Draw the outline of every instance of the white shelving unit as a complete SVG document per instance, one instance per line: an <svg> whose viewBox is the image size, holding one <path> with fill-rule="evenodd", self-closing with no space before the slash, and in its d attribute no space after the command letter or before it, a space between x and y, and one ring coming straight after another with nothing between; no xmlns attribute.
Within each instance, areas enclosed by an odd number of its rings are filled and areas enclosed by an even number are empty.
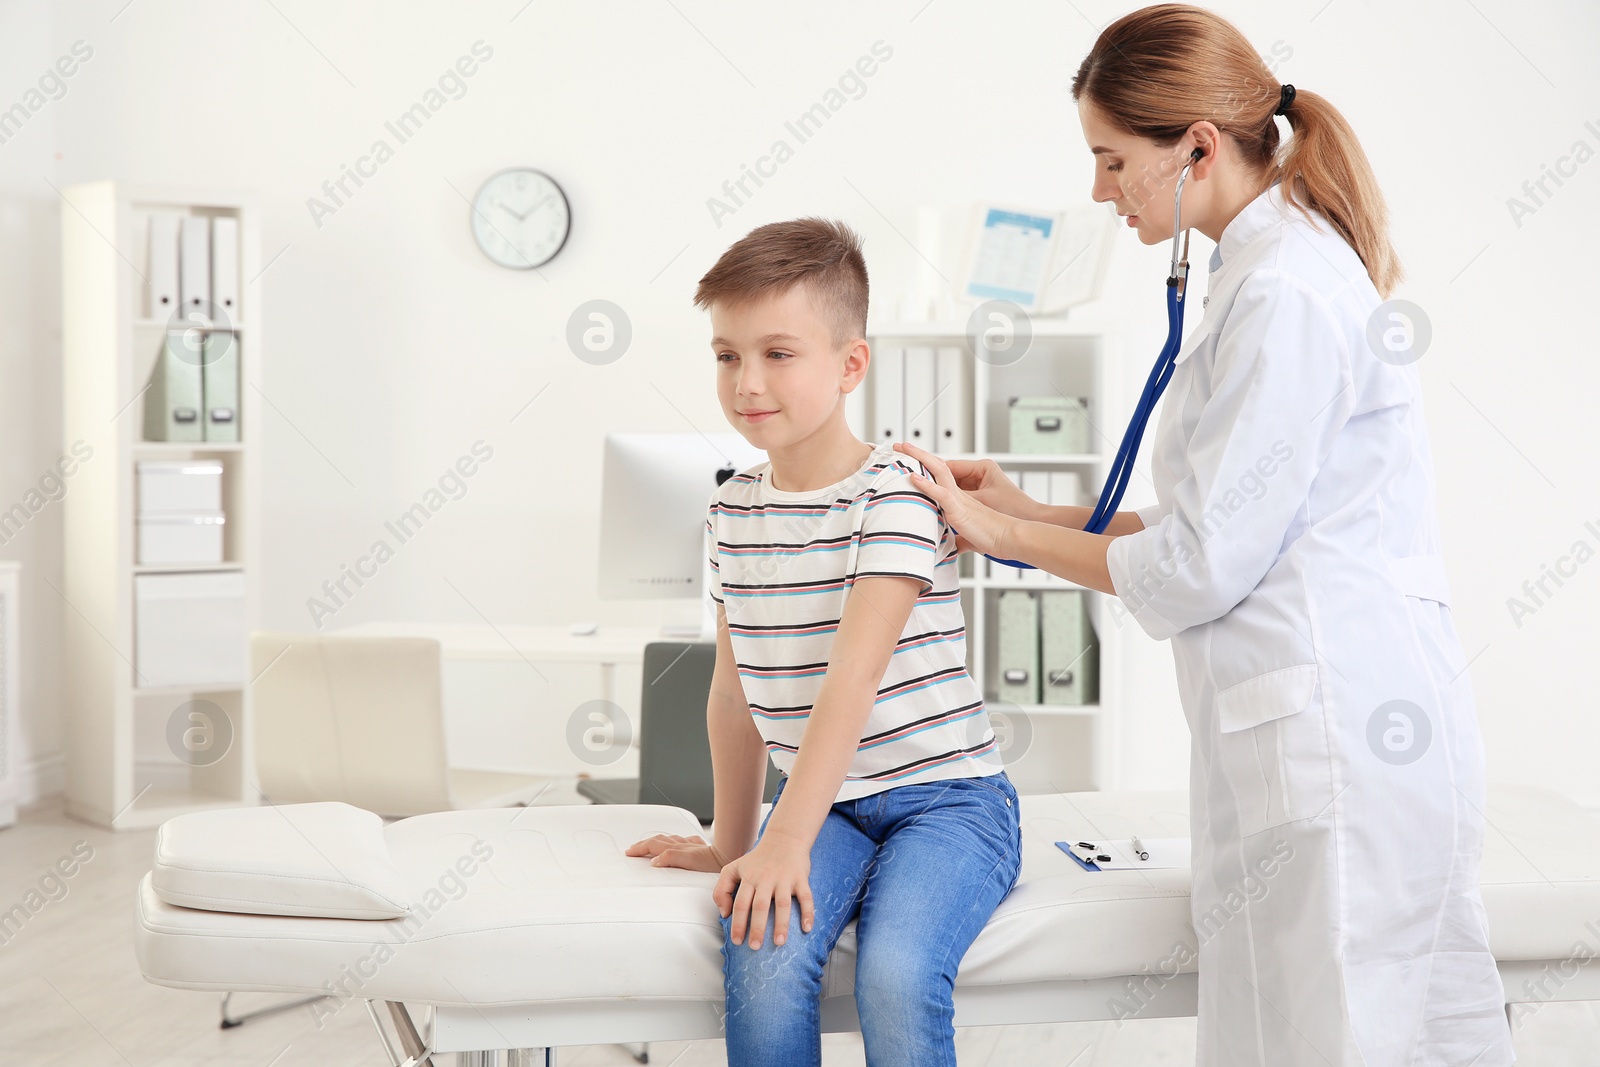
<svg viewBox="0 0 1600 1067"><path fill-rule="evenodd" d="M1106 595L1089 590L1089 615L1099 639L1098 702L1092 705L1010 704L998 697L993 683L998 655L996 644L999 593L1008 590L1044 591L1082 588L1052 576L1046 583L1020 583L983 576L986 560L970 552L960 562L962 601L967 620L968 666L1000 728L1013 730L1013 738L1003 738L1009 773L1022 793L1115 788L1117 706L1120 694L1120 634L1107 616ZM1103 427L1108 413L1118 411L1112 389L1113 338L1103 331L1060 320L1033 319L1030 345L1019 359L1002 364L997 358L978 358L965 323L912 322L868 324L868 345L962 347L966 353L966 391L972 402L973 451L929 450L946 459L991 458L1003 467L1077 471L1087 495L1099 492L1117 442L1100 439L1098 451L1086 454L1010 453L1008 398L1018 396L1078 396L1088 398L1092 423ZM852 428L863 440L876 441L871 422L875 401L870 365L865 396L849 408Z"/></svg>
<svg viewBox="0 0 1600 1067"><path fill-rule="evenodd" d="M16 561L0 561L0 828L12 826L16 821L20 790L19 786L20 654L20 563Z"/></svg>
<svg viewBox="0 0 1600 1067"><path fill-rule="evenodd" d="M258 305L247 284L259 271L259 222L256 201L243 194L147 187L107 181L68 187L62 211L64 441L86 443L93 451L68 480L64 499L65 647L67 670L67 813L113 829L148 827L187 811L254 803L248 678L205 686L140 686L136 681L134 577L140 573L231 570L245 573L247 619L259 618L260 576L259 504L261 404L252 383L260 379L263 349ZM148 217L155 212L238 218L241 306L232 327L240 353L239 442L145 442L143 436L143 393L169 328L169 320L147 316ZM143 459L219 459L223 464L224 564L136 566L136 463ZM138 739L162 735L173 711L189 700L206 700L221 708L231 726L232 742L222 757L201 767L175 761L154 767L139 760Z"/></svg>

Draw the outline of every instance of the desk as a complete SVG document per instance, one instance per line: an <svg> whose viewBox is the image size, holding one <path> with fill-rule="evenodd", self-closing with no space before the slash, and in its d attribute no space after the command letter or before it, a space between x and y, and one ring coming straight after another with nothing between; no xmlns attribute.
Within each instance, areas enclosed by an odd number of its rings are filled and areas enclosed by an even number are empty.
<svg viewBox="0 0 1600 1067"><path fill-rule="evenodd" d="M644 646L655 641L688 639L663 636L659 627L627 627L602 624L593 635L573 636L565 626L540 626L378 621L329 630L340 635L379 637L426 637L440 641L447 741L454 764L527 773L585 773L599 769L606 775L626 776L632 770L616 762L638 749L637 718L633 718L629 748L607 760L590 760L577 753L568 730L568 715L558 713L559 725L543 708L575 709L584 702L576 697L595 694L587 684L526 687L526 671L506 670L525 663L544 682L552 681L539 666L593 664L599 668L598 698L636 715L639 691L623 693L622 674L642 669ZM553 724L562 726L559 735L548 731ZM559 755L563 749L573 754L571 759ZM530 718L529 708L541 709Z"/></svg>
<svg viewBox="0 0 1600 1067"><path fill-rule="evenodd" d="M648 642L677 639L663 637L658 627L624 627L601 625L595 633L584 636L573 635L563 626L502 625L379 621L340 628L335 632L356 636L403 636L436 638L441 644L442 657L453 660L523 661L530 663L595 663L601 668L602 699L617 701L618 669L624 665L642 665L644 647Z"/></svg>

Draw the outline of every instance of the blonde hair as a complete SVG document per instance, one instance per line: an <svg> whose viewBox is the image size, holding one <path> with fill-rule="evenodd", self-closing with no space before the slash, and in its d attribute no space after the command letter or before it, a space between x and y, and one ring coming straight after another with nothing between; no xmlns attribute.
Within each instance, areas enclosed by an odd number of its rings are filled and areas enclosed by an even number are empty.
<svg viewBox="0 0 1600 1067"><path fill-rule="evenodd" d="M781 295L799 283L808 285L811 299L829 324L832 342L837 346L865 334L870 283L858 235L843 223L814 216L762 225L734 243L699 281L693 304L707 310L716 302L742 303L765 295Z"/></svg>
<svg viewBox="0 0 1600 1067"><path fill-rule="evenodd" d="M1358 254L1380 296L1387 299L1403 273L1388 236L1387 210L1375 176L1352 128L1328 99L1297 88L1285 113L1294 137L1281 152L1275 118L1282 86L1241 32L1220 15L1187 4L1169 3L1139 9L1110 24L1099 36L1071 83L1074 102L1086 97L1115 127L1165 146L1177 142L1195 121L1209 120L1237 143L1246 164L1266 180L1280 179L1287 202L1320 213Z"/></svg>

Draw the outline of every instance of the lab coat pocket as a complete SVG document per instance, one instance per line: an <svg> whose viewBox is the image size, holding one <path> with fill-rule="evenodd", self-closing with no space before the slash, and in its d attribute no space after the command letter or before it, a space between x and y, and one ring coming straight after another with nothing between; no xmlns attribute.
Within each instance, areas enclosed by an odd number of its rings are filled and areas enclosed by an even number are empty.
<svg viewBox="0 0 1600 1067"><path fill-rule="evenodd" d="M1213 321L1213 312L1208 308L1201 323L1180 348L1180 362L1199 355L1209 366L1209 358L1217 343L1221 327L1220 321Z"/></svg>
<svg viewBox="0 0 1600 1067"><path fill-rule="evenodd" d="M1218 693L1216 700L1215 762L1233 794L1241 833L1245 837L1293 819L1317 813L1313 804L1327 792L1315 783L1328 780L1328 765L1320 714L1305 715L1317 703L1318 667L1314 662L1271 671L1245 680Z"/></svg>

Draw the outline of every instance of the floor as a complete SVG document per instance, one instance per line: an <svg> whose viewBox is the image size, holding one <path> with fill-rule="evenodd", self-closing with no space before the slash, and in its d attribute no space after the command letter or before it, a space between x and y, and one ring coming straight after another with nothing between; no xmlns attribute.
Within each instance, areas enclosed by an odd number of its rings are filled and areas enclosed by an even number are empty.
<svg viewBox="0 0 1600 1067"><path fill-rule="evenodd" d="M311 1067L383 1067L387 1062L366 1015L354 1006L319 1020L307 1007L223 1031L218 1026L219 996L154 987L143 980L132 955L134 887L150 865L154 831L113 833L67 818L57 801L26 811L18 825L0 832L0 914L23 900L59 858L92 853L71 878L49 888L48 900L20 930L0 929L0 1060L8 1067ZM1160 1020L1125 1024L1091 1023L957 1030L959 1062L972 1067L1048 1064L1054 1067L1172 1067L1193 1063L1194 1020ZM1550 1004L1519 1020L1516 1041L1522 1067L1591 1067L1600 1061L1600 1003ZM727 1063L722 1041L656 1043L649 1048L654 1067L705 1067ZM561 1067L626 1067L636 1062L619 1045L561 1049ZM830 1067L865 1064L859 1035L826 1035L823 1060ZM233 999L236 1014L279 998L245 993ZM553 789L542 802L580 803L576 794ZM449 1057L441 1057L439 1067L453 1067Z"/></svg>

